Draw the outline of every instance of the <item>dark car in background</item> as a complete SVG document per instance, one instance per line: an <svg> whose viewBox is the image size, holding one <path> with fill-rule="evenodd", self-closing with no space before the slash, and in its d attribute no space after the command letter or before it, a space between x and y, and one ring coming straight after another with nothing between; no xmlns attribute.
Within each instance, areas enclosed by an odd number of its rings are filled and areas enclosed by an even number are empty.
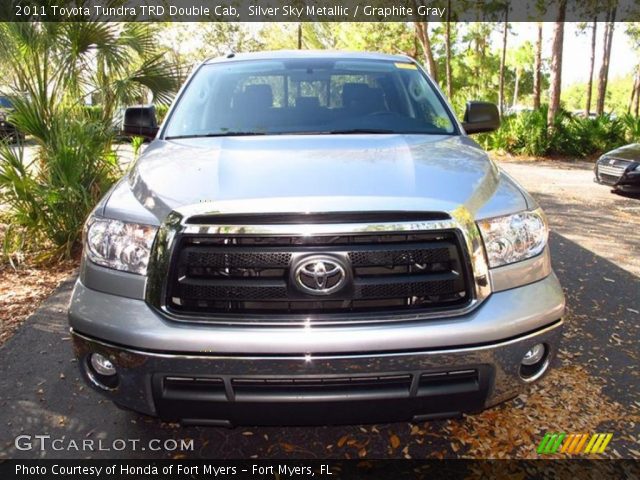
<svg viewBox="0 0 640 480"><path fill-rule="evenodd" d="M640 194L640 144L636 143L624 146L608 152L602 155L597 161L594 169L595 181L601 184L613 186L614 190L629 193L636 193Z"/></svg>
<svg viewBox="0 0 640 480"><path fill-rule="evenodd" d="M8 96L4 95L0 95L0 139L8 138L17 141L18 139L23 140L24 136L8 119L9 115L13 109L13 104Z"/></svg>

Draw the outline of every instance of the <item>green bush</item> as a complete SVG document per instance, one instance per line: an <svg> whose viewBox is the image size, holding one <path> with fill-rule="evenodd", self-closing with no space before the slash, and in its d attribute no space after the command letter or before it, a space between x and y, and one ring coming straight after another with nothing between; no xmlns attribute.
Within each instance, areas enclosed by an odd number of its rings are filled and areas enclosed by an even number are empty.
<svg viewBox="0 0 640 480"><path fill-rule="evenodd" d="M46 142L40 136L35 139L43 143L37 157L26 159L22 146L14 147L4 142L0 143L0 203L9 208L6 212L14 226L18 227L29 245L47 253L47 257L59 257L68 256L80 237L84 221L97 202L118 176L119 170L117 158L110 148L109 136L113 134L103 123L93 120L87 111L77 110L61 110L50 119ZM27 113L16 110L16 115ZM21 243L14 239L12 243Z"/></svg>
<svg viewBox="0 0 640 480"><path fill-rule="evenodd" d="M158 120L158 124L161 124L164 120L168 111L169 106L165 104L157 104L155 105L157 120Z"/></svg>
<svg viewBox="0 0 640 480"><path fill-rule="evenodd" d="M541 109L530 112L525 112L515 115L505 116L502 120L502 126L495 132L482 135L479 139L480 143L487 149L523 155L540 156L544 155L549 151L551 142L546 120L547 110L544 106Z"/></svg>
<svg viewBox="0 0 640 480"><path fill-rule="evenodd" d="M537 110L504 117L500 128L495 132L479 136L478 141L487 149L509 153L533 156L562 155L583 157L605 152L630 142L637 141L640 137L640 121L635 117L627 115L620 119L604 115L594 118L579 117L562 110L555 117L550 129L547 120L547 106Z"/></svg>
<svg viewBox="0 0 640 480"><path fill-rule="evenodd" d="M624 130L625 134L625 141L628 143L635 143L640 142L640 118L628 113L623 115L620 120L623 125Z"/></svg>

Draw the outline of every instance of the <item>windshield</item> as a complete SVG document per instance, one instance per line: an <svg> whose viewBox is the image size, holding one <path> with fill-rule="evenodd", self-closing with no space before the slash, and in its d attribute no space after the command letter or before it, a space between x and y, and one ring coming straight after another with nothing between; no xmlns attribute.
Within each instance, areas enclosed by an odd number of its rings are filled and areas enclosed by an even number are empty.
<svg viewBox="0 0 640 480"><path fill-rule="evenodd" d="M455 129L451 114L424 74L413 63L372 60L322 59L244 61L205 65L197 72L185 90L169 120L164 135L166 139L201 136L269 134L394 133L439 134L454 134Z"/></svg>

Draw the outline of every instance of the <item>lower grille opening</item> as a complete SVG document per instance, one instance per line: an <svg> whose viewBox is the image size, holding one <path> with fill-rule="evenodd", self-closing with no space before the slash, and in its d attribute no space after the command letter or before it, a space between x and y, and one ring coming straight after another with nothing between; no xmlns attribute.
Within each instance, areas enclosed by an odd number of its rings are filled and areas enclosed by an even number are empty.
<svg viewBox="0 0 640 480"><path fill-rule="evenodd" d="M409 397L412 376L408 375L341 377L337 378L296 378L262 379L253 378L243 379L233 379L232 384L236 401L283 400L287 399L296 400L316 400L320 398L347 399L375 397Z"/></svg>
<svg viewBox="0 0 640 480"><path fill-rule="evenodd" d="M203 378L181 377L165 377L163 381L162 396L168 400L189 400L212 401L225 401L227 398L223 379L219 378Z"/></svg>
<svg viewBox="0 0 640 480"><path fill-rule="evenodd" d="M287 376L251 376L219 375L215 377L195 377L188 375L153 375L154 400L160 417L170 420L197 419L204 424L209 419L216 425L319 425L401 421L432 418L459 412L474 412L482 409L493 381L493 369L487 365L475 365L469 368L437 371L396 372L363 375Z"/></svg>
<svg viewBox="0 0 640 480"><path fill-rule="evenodd" d="M599 175L600 181L606 184L615 185L613 184L617 183L620 178L621 175L617 175L615 176L602 173L599 173Z"/></svg>
<svg viewBox="0 0 640 480"><path fill-rule="evenodd" d="M418 396L426 396L456 393L457 394L477 392L480 388L479 376L477 370L474 369L470 370L464 370L448 372L426 373L420 376L418 388Z"/></svg>

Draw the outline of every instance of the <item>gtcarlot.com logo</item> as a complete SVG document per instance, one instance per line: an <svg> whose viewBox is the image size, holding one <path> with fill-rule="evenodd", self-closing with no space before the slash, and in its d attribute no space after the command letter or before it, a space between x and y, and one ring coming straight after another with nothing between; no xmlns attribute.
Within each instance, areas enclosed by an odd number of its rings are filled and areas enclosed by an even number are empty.
<svg viewBox="0 0 640 480"><path fill-rule="evenodd" d="M49 450L56 451L73 451L82 452L107 451L194 451L194 439L154 439L144 440L131 438L127 439L116 438L111 440L103 439L89 439L85 438L80 440L64 437L53 437L49 435L21 435L15 438L14 444L16 449L22 451L45 451Z"/></svg>
<svg viewBox="0 0 640 480"><path fill-rule="evenodd" d="M558 453L581 454L602 454L611 440L613 435L612 433L578 434L552 433L547 433L538 446L537 451L538 454L554 454Z"/></svg>

